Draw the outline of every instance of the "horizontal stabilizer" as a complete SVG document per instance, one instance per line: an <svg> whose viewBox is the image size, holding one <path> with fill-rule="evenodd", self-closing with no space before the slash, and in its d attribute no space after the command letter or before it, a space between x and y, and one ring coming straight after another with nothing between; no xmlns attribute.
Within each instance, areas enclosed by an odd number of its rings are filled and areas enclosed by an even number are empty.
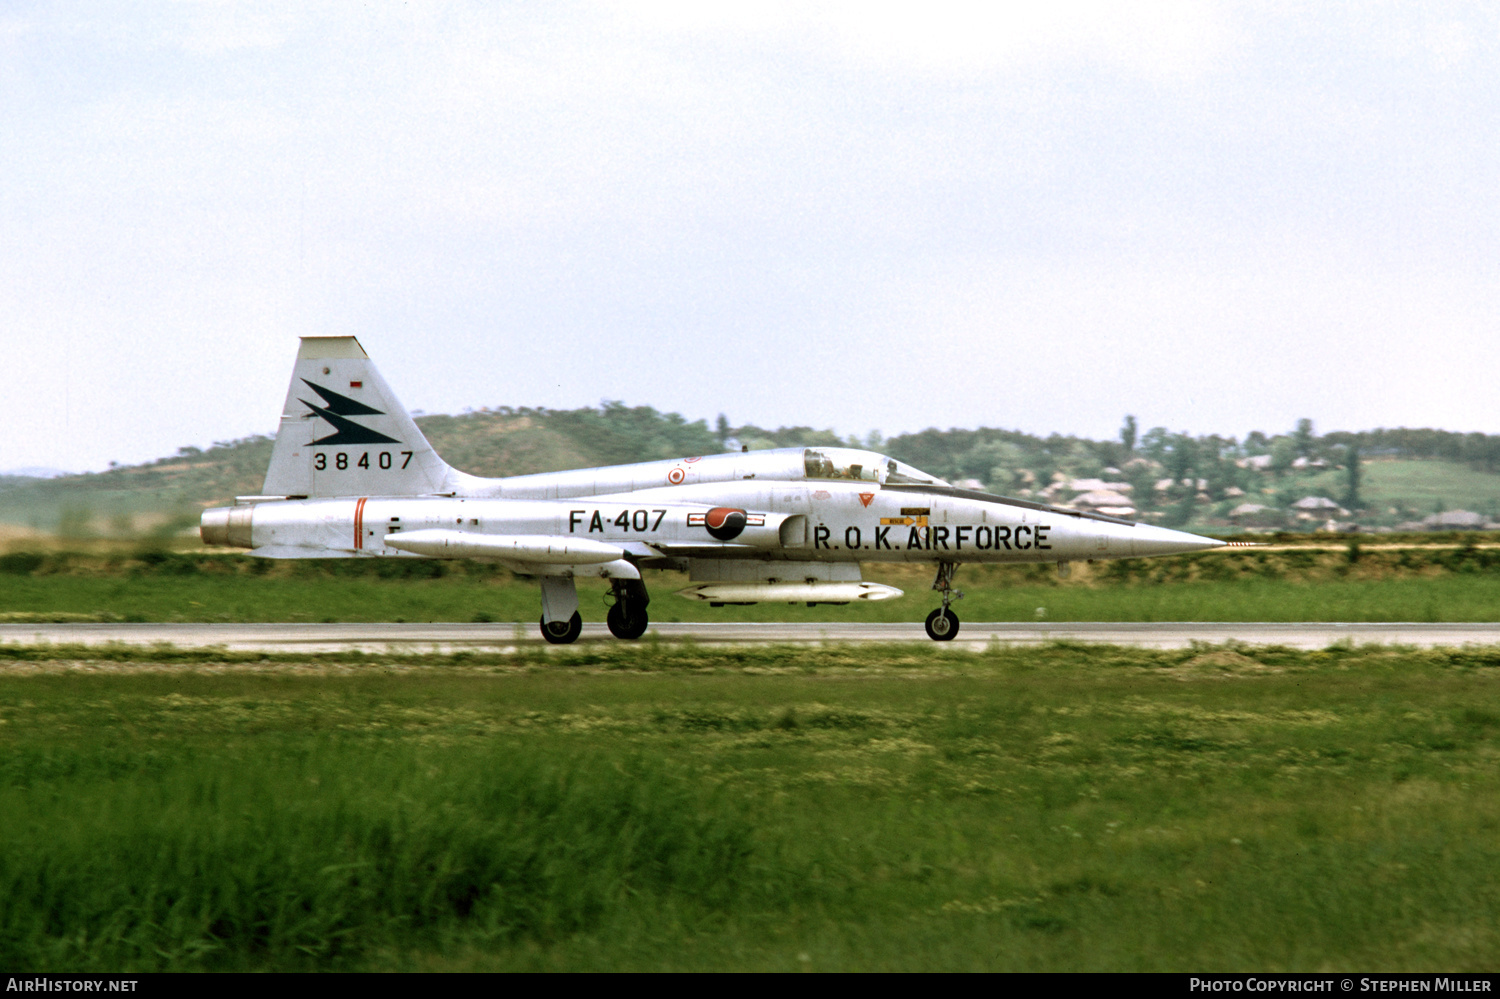
<svg viewBox="0 0 1500 999"><path fill-rule="evenodd" d="M441 529L422 529L388 534L384 543L389 547L415 554L438 558L498 558L521 562L549 564L587 564L611 562L623 558L625 551L617 545L584 539L541 535L489 535Z"/></svg>

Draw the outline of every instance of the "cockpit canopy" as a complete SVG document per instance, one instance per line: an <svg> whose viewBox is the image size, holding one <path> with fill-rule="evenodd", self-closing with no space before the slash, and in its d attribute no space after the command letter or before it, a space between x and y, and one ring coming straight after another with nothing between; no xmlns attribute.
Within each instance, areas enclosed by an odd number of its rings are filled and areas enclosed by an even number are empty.
<svg viewBox="0 0 1500 999"><path fill-rule="evenodd" d="M804 464L806 479L865 481L896 484L923 484L948 485L945 481L889 457L867 450L847 448L809 448L804 450Z"/></svg>

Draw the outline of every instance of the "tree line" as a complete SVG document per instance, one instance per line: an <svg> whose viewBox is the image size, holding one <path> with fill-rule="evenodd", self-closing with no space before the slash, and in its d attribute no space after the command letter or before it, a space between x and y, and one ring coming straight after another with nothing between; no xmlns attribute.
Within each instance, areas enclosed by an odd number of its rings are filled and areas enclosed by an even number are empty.
<svg viewBox="0 0 1500 999"><path fill-rule="evenodd" d="M878 432L855 438L804 425L770 428L733 424L722 414L714 423L607 400L598 406L569 409L502 407L457 415L420 416L417 420L437 448L457 466L481 475L510 475L572 467L639 462L734 449L800 446L854 446L874 449L949 480L973 480L1002 495L1041 490L1057 478L1104 478L1132 483L1138 505L1189 503L1204 492L1217 501L1232 486L1248 490L1265 471L1277 477L1292 471L1300 459L1349 469L1345 500L1358 501L1360 459L1388 457L1456 461L1485 472L1500 473L1500 435L1403 428L1315 434L1311 419L1299 420L1290 431L1272 434L1254 430L1241 438L1170 431L1160 426L1141 431L1134 416L1127 416L1116 438L1104 440L1061 434L1040 435L995 427L930 429L885 438ZM206 448L187 447L160 461L88 476L96 487L160 487L178 483L192 493L198 485L215 492L250 488L263 475L271 444L269 437L253 436ZM1162 478L1175 482L1164 497L1154 495ZM1264 469L1243 467L1242 459L1260 457Z"/></svg>

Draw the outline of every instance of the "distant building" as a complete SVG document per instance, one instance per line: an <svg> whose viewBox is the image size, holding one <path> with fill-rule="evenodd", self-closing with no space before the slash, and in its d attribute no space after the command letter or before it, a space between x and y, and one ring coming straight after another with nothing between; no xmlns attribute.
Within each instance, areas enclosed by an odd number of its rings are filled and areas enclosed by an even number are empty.
<svg viewBox="0 0 1500 999"><path fill-rule="evenodd" d="M1248 527L1270 527L1284 525L1285 517L1281 510L1258 503L1246 502L1239 505L1230 510L1228 516L1233 524Z"/></svg>
<svg viewBox="0 0 1500 999"><path fill-rule="evenodd" d="M1117 491L1106 489L1098 489L1086 492L1073 498L1070 505L1079 509L1084 509L1108 515L1125 517L1134 516L1136 509L1128 497Z"/></svg>
<svg viewBox="0 0 1500 999"><path fill-rule="evenodd" d="M1333 511L1344 517L1349 516L1349 512L1340 507L1336 502L1326 497L1307 496L1292 504L1292 509L1305 513L1315 513L1323 511Z"/></svg>
<svg viewBox="0 0 1500 999"><path fill-rule="evenodd" d="M1134 488L1129 482L1109 482L1096 478L1071 479L1067 487L1077 492L1086 492L1100 490L1110 490L1121 493L1132 493Z"/></svg>
<svg viewBox="0 0 1500 999"><path fill-rule="evenodd" d="M1209 486L1207 480L1200 478L1195 480L1190 478L1181 479L1180 485L1193 489L1197 492L1205 492ZM1158 479L1154 485L1154 491L1159 492L1166 492L1178 484L1172 478Z"/></svg>
<svg viewBox="0 0 1500 999"><path fill-rule="evenodd" d="M1399 532L1469 530L1500 530L1500 524L1492 521L1480 514L1465 510L1450 510L1428 516L1419 521L1408 521L1396 524L1393 529Z"/></svg>
<svg viewBox="0 0 1500 999"><path fill-rule="evenodd" d="M1480 514L1461 509L1446 511L1428 516L1421 521L1423 529L1430 530L1478 530L1486 528L1488 519Z"/></svg>

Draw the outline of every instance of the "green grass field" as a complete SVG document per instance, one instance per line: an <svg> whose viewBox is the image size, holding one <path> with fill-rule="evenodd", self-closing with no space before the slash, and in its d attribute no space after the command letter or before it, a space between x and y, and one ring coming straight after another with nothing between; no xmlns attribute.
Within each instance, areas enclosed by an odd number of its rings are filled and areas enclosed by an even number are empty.
<svg viewBox="0 0 1500 999"><path fill-rule="evenodd" d="M1492 621L1500 617L1500 549L1452 546L1440 549L1367 550L1354 559L1348 550L1243 551L1076 566L1075 576L1061 583L1050 567L964 566L957 580L967 597L956 605L961 618L972 621L1434 621ZM147 550L111 554L14 552L0 556L0 621L58 619L236 622L241 621L515 621L530 626L539 616L539 587L493 566L413 560L272 562L238 555L177 554ZM674 595L689 582L683 574L647 572L653 599L650 612L655 621L920 621L937 602L926 567L870 566L865 577L899 586L908 594L899 600L846 606L763 605L715 608ZM579 582L580 604L585 620L604 620L607 586L601 581Z"/></svg>
<svg viewBox="0 0 1500 999"><path fill-rule="evenodd" d="M1447 509L1465 509L1490 515L1500 513L1500 476L1479 471L1461 463L1435 460L1372 460L1362 463L1361 495L1369 508L1379 511L1392 507L1411 510L1420 516ZM1337 499L1344 496L1347 485L1346 472L1327 471L1299 477L1286 485L1306 495L1323 495Z"/></svg>
<svg viewBox="0 0 1500 999"><path fill-rule="evenodd" d="M1496 970L1500 958L1500 656L1494 651L1202 649L1171 652L1068 646L972 653L928 647L707 650L649 643L491 657L244 657L227 665L200 651L153 664L141 649L81 662L79 650L8 648L0 663L0 963L13 969L828 970Z"/></svg>
<svg viewBox="0 0 1500 999"><path fill-rule="evenodd" d="M529 583L486 584L445 581L400 582L351 579L322 581L222 578L190 580L161 578L144 581L64 578L4 580L0 587L0 621L67 619L236 622L259 621L318 622L351 621L515 621L531 626L540 612L537 587ZM953 606L963 619L975 621L1393 621L1478 622L1500 618L1500 580L1489 578L1304 583L1257 580L1092 589L1035 585L966 588L967 597ZM669 588L654 590L650 613L654 621L920 621L939 600L924 587L913 587L905 598L875 604L809 607L766 604L747 607L713 608L674 596ZM587 621L603 621L605 587L580 586L581 611Z"/></svg>

